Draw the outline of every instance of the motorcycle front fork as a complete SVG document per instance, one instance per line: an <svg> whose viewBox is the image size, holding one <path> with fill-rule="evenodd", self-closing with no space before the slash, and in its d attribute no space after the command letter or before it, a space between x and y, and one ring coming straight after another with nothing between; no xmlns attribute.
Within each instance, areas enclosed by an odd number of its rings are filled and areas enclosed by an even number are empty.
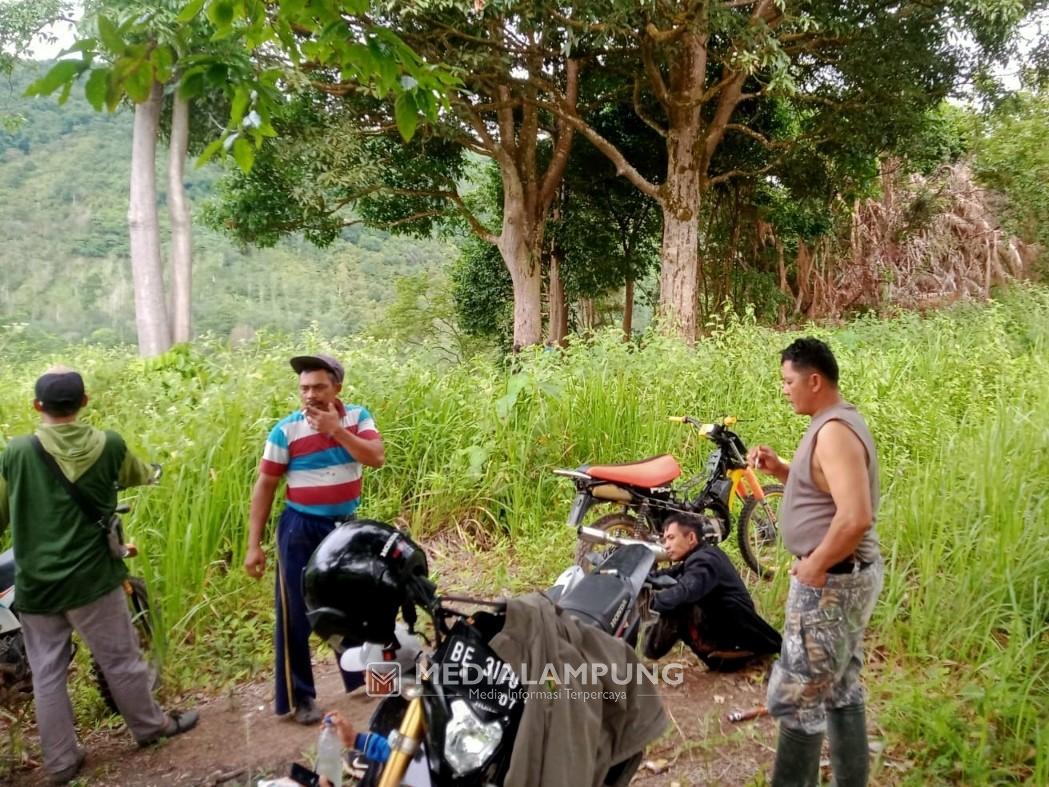
<svg viewBox="0 0 1049 787"><path fill-rule="evenodd" d="M397 732L391 736L391 752L378 783L378 787L399 787L410 763L423 740L425 721L424 708L422 698L417 696L411 699Z"/></svg>

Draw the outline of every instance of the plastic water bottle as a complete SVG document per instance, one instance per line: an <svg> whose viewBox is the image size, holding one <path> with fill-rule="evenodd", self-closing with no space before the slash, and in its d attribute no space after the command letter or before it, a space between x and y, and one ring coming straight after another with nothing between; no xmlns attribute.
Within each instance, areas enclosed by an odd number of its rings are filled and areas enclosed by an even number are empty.
<svg viewBox="0 0 1049 787"><path fill-rule="evenodd" d="M343 770L342 762L343 748L337 732L330 716L325 716L317 746L317 773L326 778L335 787L341 787Z"/></svg>

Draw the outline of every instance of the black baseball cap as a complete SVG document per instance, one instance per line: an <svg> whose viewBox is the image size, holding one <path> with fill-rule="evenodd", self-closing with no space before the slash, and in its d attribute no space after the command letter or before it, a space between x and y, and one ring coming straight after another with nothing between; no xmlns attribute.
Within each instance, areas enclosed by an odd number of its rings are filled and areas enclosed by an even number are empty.
<svg viewBox="0 0 1049 787"><path fill-rule="evenodd" d="M326 370L334 375L336 383L341 384L344 378L344 369L340 362L332 356L324 354L305 356L297 356L290 359L290 365L297 374L306 371Z"/></svg>
<svg viewBox="0 0 1049 787"><path fill-rule="evenodd" d="M63 372L48 372L37 379L34 390L36 399L45 407L60 409L68 409L74 407L79 407L85 396L85 389L83 379L77 371L65 371Z"/></svg>

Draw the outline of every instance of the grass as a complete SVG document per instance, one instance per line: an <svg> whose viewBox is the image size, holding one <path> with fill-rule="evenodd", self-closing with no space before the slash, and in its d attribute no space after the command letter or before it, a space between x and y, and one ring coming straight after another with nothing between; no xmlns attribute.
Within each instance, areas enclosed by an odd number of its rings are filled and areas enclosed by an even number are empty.
<svg viewBox="0 0 1049 787"><path fill-rule="evenodd" d="M364 515L406 522L421 540L455 529L478 536L472 575L476 592L529 589L550 581L570 560L573 534L564 527L572 489L549 471L590 461L614 462L673 451L691 471L701 469L708 445L665 419L670 414L739 415L741 436L791 452L806 424L783 403L778 386L778 351L792 338L745 320L720 323L693 349L656 335L625 345L612 332L560 352L537 351L507 363L482 359L450 367L380 340L347 340L330 346L311 333L290 339L263 335L251 347L235 349L208 340L145 362L125 352L83 347L27 365L0 358L0 432L5 438L32 429L31 382L50 362L60 360L84 371L92 399L85 418L121 431L139 452L167 468L161 487L128 492L135 508L128 527L144 551L131 568L146 577L156 604L168 692L215 689L258 676L271 667L272 576L257 584L242 573L249 493L265 435L274 422L296 406L294 379L286 358L301 351L327 349L342 357L349 372L345 397L372 409L387 444L387 467L366 474ZM870 420L884 472L879 530L888 564L886 585L872 624L872 697L889 758L910 764L891 778L904 784L1049 782L1049 289L1027 286L991 303L927 315L908 314L810 331L831 340L843 369L843 392ZM757 586L758 604L775 624L782 622L782 584ZM86 692L77 701L88 720L102 717Z"/></svg>

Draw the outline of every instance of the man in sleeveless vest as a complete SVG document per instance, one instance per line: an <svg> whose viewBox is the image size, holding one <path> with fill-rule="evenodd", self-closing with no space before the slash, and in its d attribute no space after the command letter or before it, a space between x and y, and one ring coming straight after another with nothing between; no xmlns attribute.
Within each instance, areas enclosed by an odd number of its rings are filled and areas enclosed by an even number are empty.
<svg viewBox="0 0 1049 787"><path fill-rule="evenodd" d="M36 435L14 438L0 457L0 529L11 523L16 566L15 591L30 666L44 766L52 783L63 784L73 780L84 764L85 754L77 742L67 680L71 655L71 633L76 630L99 663L116 704L137 742L144 746L191 729L197 722L197 711L164 713L152 697L150 669L142 657L123 585L128 573L122 560L112 557L100 520L90 519L35 445L36 439L85 501L108 519L117 507L116 488L151 483L152 469L133 455L117 432L101 431L77 420L80 409L87 404L83 380L77 372L56 366L36 380L34 407L42 417Z"/></svg>
<svg viewBox="0 0 1049 787"><path fill-rule="evenodd" d="M790 463L784 461L768 446L753 447L748 458L753 466L776 477L786 485L779 523L784 545L797 559L792 568L780 659L774 664L768 688L767 704L770 714L779 721L779 736L772 780L773 787L813 787L818 784L820 751L825 733L829 740L834 783L839 787L867 785L869 767L865 715L865 694L858 677L863 663L862 639L884 579L875 522L879 499L878 463L873 440L862 415L839 395L837 362L828 346L815 338L797 339L780 354L783 391L796 412L812 419Z"/></svg>

